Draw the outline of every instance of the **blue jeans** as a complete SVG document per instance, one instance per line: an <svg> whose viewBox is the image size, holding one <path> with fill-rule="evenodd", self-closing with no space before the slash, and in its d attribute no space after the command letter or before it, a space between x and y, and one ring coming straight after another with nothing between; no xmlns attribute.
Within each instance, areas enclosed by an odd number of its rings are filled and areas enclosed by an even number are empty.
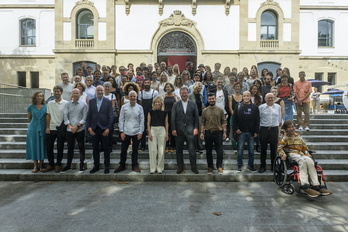
<svg viewBox="0 0 348 232"><path fill-rule="evenodd" d="M244 146L245 142L247 142L248 148L248 155L249 159L248 161L248 165L253 165L254 161L254 138L251 134L250 132L241 132L243 133L239 134L238 141L238 155L237 159L238 165L243 165L243 159L242 161Z"/></svg>
<svg viewBox="0 0 348 232"><path fill-rule="evenodd" d="M284 102L285 107L285 111L283 119L284 121L289 120L293 120L293 101L289 100L286 99L288 98L282 98L282 99Z"/></svg>

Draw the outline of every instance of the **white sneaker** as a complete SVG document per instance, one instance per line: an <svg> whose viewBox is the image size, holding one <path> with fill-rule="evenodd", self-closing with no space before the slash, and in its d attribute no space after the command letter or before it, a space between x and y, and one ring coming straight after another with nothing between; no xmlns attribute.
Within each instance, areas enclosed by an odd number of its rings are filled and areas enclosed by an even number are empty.
<svg viewBox="0 0 348 232"><path fill-rule="evenodd" d="M306 132L307 131L310 131L310 128L309 127L305 127Z"/></svg>
<svg viewBox="0 0 348 232"><path fill-rule="evenodd" d="M303 129L303 127L301 125L298 129L302 131Z"/></svg>

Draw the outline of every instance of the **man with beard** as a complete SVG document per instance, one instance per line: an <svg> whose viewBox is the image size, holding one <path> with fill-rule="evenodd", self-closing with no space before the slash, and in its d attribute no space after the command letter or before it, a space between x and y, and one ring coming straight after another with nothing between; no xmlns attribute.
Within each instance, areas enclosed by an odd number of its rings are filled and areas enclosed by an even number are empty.
<svg viewBox="0 0 348 232"><path fill-rule="evenodd" d="M170 83L174 84L174 83L176 76L173 72L173 67L172 65L168 65L167 70L168 74L167 72L167 79L168 77L167 81Z"/></svg>
<svg viewBox="0 0 348 232"><path fill-rule="evenodd" d="M217 155L216 167L219 174L223 173L222 165L223 159L223 140L227 138L226 124L227 124L223 110L215 106L216 98L214 93L209 93L208 98L209 106L203 110L201 121L201 131L200 138L205 140L205 144L207 160L208 168L207 174L213 174L213 161L212 150L214 145Z"/></svg>
<svg viewBox="0 0 348 232"><path fill-rule="evenodd" d="M65 106L68 102L62 98L63 92L63 88L57 85L53 89L55 100L50 101L47 106L46 125L46 138L47 154L49 165L44 171L45 172L50 171L54 169L57 174L61 171L61 164L63 157L64 144L65 140L66 131L66 127L63 122L64 116L63 114ZM54 162L54 144L57 139L57 163Z"/></svg>
<svg viewBox="0 0 348 232"><path fill-rule="evenodd" d="M139 148L143 151L146 150L146 139L147 119L147 115L150 110L151 110L152 106L153 99L159 95L157 90L151 89L151 83L150 79L146 78L144 82L144 90L142 90L139 94L139 95L138 99L143 108L145 120L144 121L144 131L142 135L142 138L140 142L141 144L141 148Z"/></svg>

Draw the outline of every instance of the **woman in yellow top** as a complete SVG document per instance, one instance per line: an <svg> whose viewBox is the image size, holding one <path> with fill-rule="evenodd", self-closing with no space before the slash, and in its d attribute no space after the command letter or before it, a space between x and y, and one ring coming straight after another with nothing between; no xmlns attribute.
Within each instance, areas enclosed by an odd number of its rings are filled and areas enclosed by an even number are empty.
<svg viewBox="0 0 348 232"><path fill-rule="evenodd" d="M295 161L298 163L299 167L301 185L301 189L310 197L317 197L321 195L328 195L332 193L332 192L324 188L321 188L318 179L318 177L314 162L309 153L309 150L301 135L295 132L296 128L292 120L288 120L283 123L283 128L285 132L284 136L280 140L278 144L278 155L282 157L282 160L286 160L287 155L284 151L284 148L290 152L288 154L290 159ZM309 183L311 179L311 184Z"/></svg>

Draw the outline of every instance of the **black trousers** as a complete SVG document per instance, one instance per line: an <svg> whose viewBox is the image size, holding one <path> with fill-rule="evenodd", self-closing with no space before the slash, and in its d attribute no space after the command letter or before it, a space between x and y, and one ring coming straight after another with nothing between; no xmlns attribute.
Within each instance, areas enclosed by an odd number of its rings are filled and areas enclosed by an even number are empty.
<svg viewBox="0 0 348 232"><path fill-rule="evenodd" d="M212 151L214 146L217 154L216 168L222 168L223 156L223 131L218 131L220 132L213 133L207 130L206 130L204 135L206 152L207 163L209 168L213 168L213 158Z"/></svg>
<svg viewBox="0 0 348 232"><path fill-rule="evenodd" d="M127 150L131 141L133 142L132 147L132 167L138 166L138 154L139 144L140 140L138 140L137 135L132 136L126 135L125 134L125 138L122 142L121 148L120 166L125 167L127 158Z"/></svg>
<svg viewBox="0 0 348 232"><path fill-rule="evenodd" d="M98 127L94 130L95 134L94 136L91 136L92 140L93 152L94 166L97 166L99 169L100 159L100 153L99 146L101 142L103 147L104 153L104 164L105 166L109 166L110 164L110 151L109 140L109 136L104 136L102 135L105 130L102 129L97 126Z"/></svg>
<svg viewBox="0 0 348 232"><path fill-rule="evenodd" d="M66 138L68 146L67 161L67 166L71 167L71 165L73 158L74 152L75 140L77 141L79 149L80 154L79 159L80 157L80 163L83 163L85 159L85 139L84 141L85 135L85 130L82 130L82 131L74 133L73 133L69 131L66 132Z"/></svg>
<svg viewBox="0 0 348 232"><path fill-rule="evenodd" d="M194 137L193 133L192 135L188 134L185 130L184 134L183 134L176 136L176 155L178 168L184 169L184 160L183 155L184 143L186 140L187 148L188 146L190 165L191 163L191 169L196 169L196 155L195 146Z"/></svg>
<svg viewBox="0 0 348 232"><path fill-rule="evenodd" d="M271 165L272 163L271 169L273 169L273 165L275 157L276 157L276 153L278 141L278 127L260 127L259 135L261 147L261 154L260 158L261 164L261 168L266 168L267 147L268 144L270 144L270 149L271 155L270 153L271 159Z"/></svg>
<svg viewBox="0 0 348 232"><path fill-rule="evenodd" d="M59 166L61 166L61 164L63 157L64 143L66 138L65 137L65 132L64 132L61 130L50 130L50 134L46 134L46 138L47 154L49 165L53 167L56 165ZM54 144L57 139L57 161L55 164L54 159Z"/></svg>

